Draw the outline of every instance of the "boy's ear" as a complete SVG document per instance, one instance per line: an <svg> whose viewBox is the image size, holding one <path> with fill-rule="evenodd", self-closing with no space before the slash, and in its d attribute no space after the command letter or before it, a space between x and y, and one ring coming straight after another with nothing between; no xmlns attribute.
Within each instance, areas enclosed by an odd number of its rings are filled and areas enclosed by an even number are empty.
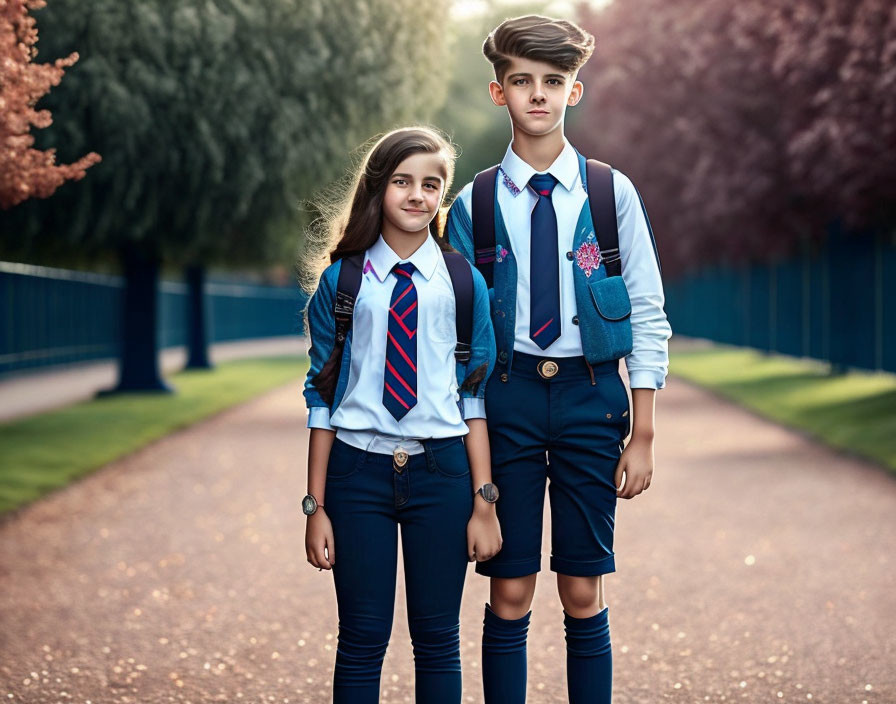
<svg viewBox="0 0 896 704"><path fill-rule="evenodd" d="M502 85L496 81L491 81L489 85L489 91L491 98L495 105L500 106L506 106L506 100Z"/></svg>
<svg viewBox="0 0 896 704"><path fill-rule="evenodd" d="M569 97L567 101L567 106L575 106L582 98L584 91L584 84L580 81L576 80L573 86Z"/></svg>

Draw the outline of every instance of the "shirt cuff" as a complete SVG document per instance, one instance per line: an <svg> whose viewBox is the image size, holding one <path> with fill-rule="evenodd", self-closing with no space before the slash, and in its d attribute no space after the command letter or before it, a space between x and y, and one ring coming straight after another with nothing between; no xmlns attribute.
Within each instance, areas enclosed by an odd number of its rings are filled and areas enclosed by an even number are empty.
<svg viewBox="0 0 896 704"><path fill-rule="evenodd" d="M318 406L309 408L308 417L307 428L312 428L330 430L334 430L330 424L330 409L324 406L316 407Z"/></svg>
<svg viewBox="0 0 896 704"><path fill-rule="evenodd" d="M486 417L485 403L484 398L472 397L464 397L462 401L463 411L463 417L465 421L477 418L485 419Z"/></svg>
<svg viewBox="0 0 896 704"><path fill-rule="evenodd" d="M642 370L636 370L634 371L629 371L629 384L630 388L646 388L658 390L664 388L665 384L665 375L662 371Z"/></svg>

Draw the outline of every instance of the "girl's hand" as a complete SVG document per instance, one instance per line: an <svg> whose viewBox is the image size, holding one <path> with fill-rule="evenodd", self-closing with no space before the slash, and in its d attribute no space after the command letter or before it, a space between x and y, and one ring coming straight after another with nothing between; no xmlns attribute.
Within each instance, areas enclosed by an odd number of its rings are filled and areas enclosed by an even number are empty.
<svg viewBox="0 0 896 704"><path fill-rule="evenodd" d="M652 438L641 437L633 435L631 440L622 453L616 469L614 478L617 489L617 497L631 499L649 487L654 469L654 444ZM625 484L622 488L623 473L625 477Z"/></svg>
<svg viewBox="0 0 896 704"><path fill-rule="evenodd" d="M319 569L330 570L335 562L334 535L331 522L323 508L319 507L316 512L307 518L305 538L306 553L308 562Z"/></svg>
<svg viewBox="0 0 896 704"><path fill-rule="evenodd" d="M494 504L489 504L478 495L474 497L475 504L473 513L468 523L467 528L468 557L469 561L484 561L489 559L499 552L503 542Z"/></svg>

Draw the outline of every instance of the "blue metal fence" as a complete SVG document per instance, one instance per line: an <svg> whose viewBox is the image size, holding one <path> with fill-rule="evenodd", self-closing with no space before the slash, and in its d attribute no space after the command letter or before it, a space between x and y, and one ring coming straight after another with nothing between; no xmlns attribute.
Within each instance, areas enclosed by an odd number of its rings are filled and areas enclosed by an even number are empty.
<svg viewBox="0 0 896 704"><path fill-rule="evenodd" d="M32 367L96 359L117 357L118 352L124 284L122 277L4 262L0 262L0 305L3 311L3 322L0 326L0 373ZM301 314L306 296L299 288L210 281L205 285L211 342L302 334L303 323ZM162 281L159 292L160 318L159 331L161 347L182 346L187 342L187 285L179 282Z"/></svg>
<svg viewBox="0 0 896 704"><path fill-rule="evenodd" d="M726 266L713 267L666 283L666 310L675 333L801 357L810 357L840 366L896 372L896 244L892 235L847 236L834 228L822 247L817 251L775 263L740 267Z"/></svg>

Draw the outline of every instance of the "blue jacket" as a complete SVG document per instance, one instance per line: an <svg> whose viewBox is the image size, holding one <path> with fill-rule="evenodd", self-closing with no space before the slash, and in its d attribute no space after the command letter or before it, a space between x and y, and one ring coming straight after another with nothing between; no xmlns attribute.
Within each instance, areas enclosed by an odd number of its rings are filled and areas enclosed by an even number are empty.
<svg viewBox="0 0 896 704"><path fill-rule="evenodd" d="M581 268L570 261L572 267L578 320L584 356L590 364L625 357L632 349L631 328L628 319L631 313L631 304L622 277L608 277L603 263L587 277ZM514 345L517 286L517 264L497 199L498 183L495 190L495 242L501 254L494 264L494 288L489 291L497 346L497 370L508 375L511 366ZM449 212L446 231L450 244L470 262L475 260L471 217L460 199L456 199ZM577 251L585 242L596 242L589 205L587 199L581 210L575 229L573 251ZM585 159L579 154L580 172L585 181Z"/></svg>
<svg viewBox="0 0 896 704"><path fill-rule="evenodd" d="M342 400L348 381L351 358L352 332L348 334L342 356L339 375L332 405L328 406L314 385L313 380L329 358L335 344L335 320L333 307L342 259L326 267L321 276L318 288L309 301L307 308L308 328L311 340L310 357L310 366L305 384L304 395L308 408L328 407L332 415ZM494 367L496 353L495 338L490 319L488 293L483 276L473 267L473 327L470 359L466 364L456 363L456 371L461 410L463 414L462 402L464 398L484 398L486 382Z"/></svg>

